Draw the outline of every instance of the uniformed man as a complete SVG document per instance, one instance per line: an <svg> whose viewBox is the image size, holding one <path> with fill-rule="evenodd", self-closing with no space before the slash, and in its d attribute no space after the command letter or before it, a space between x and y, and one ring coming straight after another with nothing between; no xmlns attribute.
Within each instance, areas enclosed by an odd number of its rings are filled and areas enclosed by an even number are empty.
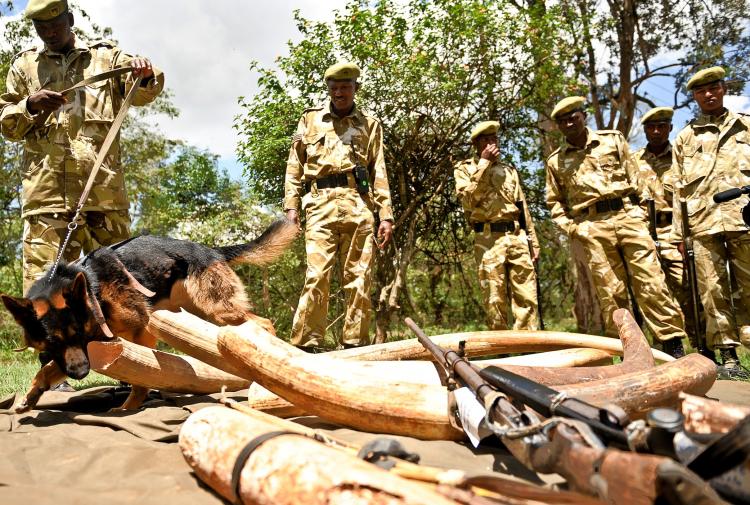
<svg viewBox="0 0 750 505"><path fill-rule="evenodd" d="M675 191L673 231L677 240L683 237L679 199L686 199L689 218L689 223L694 243L696 271L706 318L706 338L709 349L718 349L725 369L738 368L739 363L735 348L741 343L750 347L750 232L742 217L742 208L748 204L747 196L723 203L714 203L713 196L717 193L735 187L750 185L750 117L734 113L723 106L727 88L724 82L725 70L720 67L712 67L700 71L691 77L686 86L700 108L700 113L678 134L674 144L674 172L679 177L680 187ZM733 295L727 270L727 265L740 297L733 313L731 300Z"/></svg>
<svg viewBox="0 0 750 505"><path fill-rule="evenodd" d="M628 308L627 281L631 282L633 292L647 324L653 335L670 350L679 349L679 343L667 341L685 338L683 315L667 288L664 275L659 264L655 245L649 234L645 214L639 202L649 196L644 184L639 183L636 164L631 155L626 140L619 131L609 130L593 131L586 127L583 97L568 97L558 102L551 115L566 138L563 144L547 158L547 201L553 219L570 237L581 241L585 248L603 315L607 336L618 336L611 317L616 308Z"/></svg>
<svg viewBox="0 0 750 505"><path fill-rule="evenodd" d="M143 79L133 101L134 106L152 102L164 87L163 73L153 68L147 59L128 56L110 41L84 42L71 31L75 20L65 0L30 0L24 14L32 20L36 31L43 44L19 53L12 62L7 77L7 90L0 98L0 128L6 139L24 142L22 175L23 259L24 291L47 270L56 258L100 147L127 91L139 75ZM103 164L63 256L68 262L77 259L81 253L128 238L130 221L118 141L114 141ZM65 94L59 93L84 79L120 66L131 66L132 74L98 82Z"/></svg>
<svg viewBox="0 0 750 505"><path fill-rule="evenodd" d="M678 242L674 241L671 233L673 217L672 207L675 178L672 170L672 149L669 138L672 127L673 108L668 107L655 107L646 112L641 120L648 144L635 153L634 158L638 164L639 176L645 183L654 202L656 233L659 255L669 290L678 302L685 316L687 333L694 337L696 330L693 315L691 296L684 269L683 257L678 250ZM680 340L673 340L680 347L671 353L684 353Z"/></svg>
<svg viewBox="0 0 750 505"><path fill-rule="evenodd" d="M507 288L510 283L514 329L536 330L538 313L535 266L539 253L539 245L517 171L513 166L500 161L497 134L499 123L495 121L485 121L478 124L471 133L470 138L476 153L474 157L458 163L454 171L457 194L463 206L468 223L475 233L475 256L479 269L479 279L484 298L489 328L493 330L508 329L507 311L508 303ZM520 211L524 212L528 233L519 226ZM530 257L529 240L531 240L534 257Z"/></svg>
<svg viewBox="0 0 750 505"><path fill-rule="evenodd" d="M369 344L371 267L373 260L375 213L380 221L377 231L377 246L383 250L391 239L393 219L389 187L384 159L382 126L378 121L355 105L354 98L359 86L360 69L353 63L344 62L328 67L324 76L330 100L327 104L305 110L294 137L287 164L284 207L288 218L299 223L299 207L305 215L305 232L307 267L305 283L294 318L291 339L294 345L313 351L323 346L327 320L331 270L338 258L342 269L346 308L343 331L343 346L349 347Z"/></svg>

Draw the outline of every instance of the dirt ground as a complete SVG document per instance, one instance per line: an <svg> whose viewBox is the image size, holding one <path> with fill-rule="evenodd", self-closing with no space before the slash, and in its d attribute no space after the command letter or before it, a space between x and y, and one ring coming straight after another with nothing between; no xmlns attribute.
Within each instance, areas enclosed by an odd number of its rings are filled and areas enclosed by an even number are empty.
<svg viewBox="0 0 750 505"><path fill-rule="evenodd" d="M108 409L121 404L127 392L110 387L99 387L75 393L46 393L39 409L23 415L14 415L10 409L15 399L11 395L0 402L0 428L0 503L4 505L48 504L169 505L174 504L211 505L226 503L198 481L183 458L176 442L180 427L192 412L216 403L216 396L186 396L152 393L146 408L134 413L106 413ZM499 443L482 444L477 451L462 443L446 442L426 442L404 437L396 437L411 451L420 454L422 463L443 468L457 468L473 473L499 472L539 483L557 480L556 476L538 476L518 464ZM723 401L750 405L750 383L718 381L707 396ZM330 425L317 418L299 418L298 422L324 430L350 442L363 443L372 439L373 435ZM243 400L241 392L234 399Z"/></svg>

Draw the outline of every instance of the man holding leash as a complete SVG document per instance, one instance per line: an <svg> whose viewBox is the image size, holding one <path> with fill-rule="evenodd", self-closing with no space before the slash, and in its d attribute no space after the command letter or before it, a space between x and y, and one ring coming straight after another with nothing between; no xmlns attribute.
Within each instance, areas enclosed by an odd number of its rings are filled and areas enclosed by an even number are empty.
<svg viewBox="0 0 750 505"><path fill-rule="evenodd" d="M342 345L349 347L370 344L369 329L371 310L370 293L373 253L376 244L375 212L381 221L377 229L377 247L384 249L391 239L393 216L383 148L383 130L380 122L356 106L354 98L359 86L360 69L353 63L344 62L328 67L324 77L330 99L327 105L305 109L293 139L286 170L284 208L288 218L298 224L300 207L305 216L305 232L307 267L305 283L294 318L291 343L306 350L313 351L322 348L326 328L331 272L338 257L341 266L346 303Z"/></svg>
<svg viewBox="0 0 750 505"><path fill-rule="evenodd" d="M126 94L140 76L141 80L133 99L133 105L144 105L153 101L163 89L164 79L162 72L153 68L147 59L127 55L112 42L105 40L86 42L73 33L74 18L65 0L30 0L24 13L33 23L42 45L22 51L13 59L7 78L7 90L0 98L0 130L8 140L25 142L22 172L23 262L24 293L55 261L97 156ZM82 251L87 252L128 238L130 222L124 176L120 160L119 135L109 150L78 218L62 259L68 261L76 260ZM120 67L130 67L119 75L90 82L71 91L65 91L83 80Z"/></svg>
<svg viewBox="0 0 750 505"><path fill-rule="evenodd" d="M76 212L96 159L127 93L139 77L140 82L132 100L133 105L144 105L153 101L164 88L164 76L146 59L127 55L112 42L104 40L89 42L81 40L73 33L74 17L68 8L67 0L29 0L24 14L33 24L42 44L19 53L12 62L7 76L6 91L0 98L0 130L7 140L24 142L22 174L23 260L23 293L55 263L66 236L71 233L60 259L73 262L85 253L129 238L130 221L123 169L120 163L119 133L112 143L80 212ZM118 75L101 79L94 77L120 67L129 67ZM73 390L66 382L61 384L59 390ZM45 365L49 358L42 353L38 359Z"/></svg>

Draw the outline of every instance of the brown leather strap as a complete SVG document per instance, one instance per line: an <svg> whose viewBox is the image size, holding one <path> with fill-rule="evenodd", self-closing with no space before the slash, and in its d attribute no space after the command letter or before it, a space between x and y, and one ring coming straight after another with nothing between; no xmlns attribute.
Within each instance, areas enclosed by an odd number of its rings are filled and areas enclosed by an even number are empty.
<svg viewBox="0 0 750 505"><path fill-rule="evenodd" d="M145 296L149 298L153 297L156 293L142 285L129 271L125 266L119 259L120 258L115 257L115 260L121 268L127 277L132 287L133 287Z"/></svg>
<svg viewBox="0 0 750 505"><path fill-rule="evenodd" d="M104 316L100 305L95 295L91 294L89 296L90 305L94 318L101 328L104 334L109 338L113 338L114 336L108 325Z"/></svg>
<svg viewBox="0 0 750 505"><path fill-rule="evenodd" d="M133 71L132 67L119 67L86 78L82 80L70 87L60 92L62 94L82 88L94 83L109 79L109 78L116 77Z"/></svg>
<svg viewBox="0 0 750 505"><path fill-rule="evenodd" d="M107 154L123 123L130 105L141 82L142 78L138 77L127 94L115 119L112 124L108 133L103 142L91 171L90 175L77 206L77 212L80 212L84 206L94 182L97 174Z"/></svg>

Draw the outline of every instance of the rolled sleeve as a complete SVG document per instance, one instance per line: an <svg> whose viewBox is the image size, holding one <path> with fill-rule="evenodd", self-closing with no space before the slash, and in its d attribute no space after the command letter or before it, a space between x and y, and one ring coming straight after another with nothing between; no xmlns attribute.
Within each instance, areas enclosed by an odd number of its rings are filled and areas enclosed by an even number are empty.
<svg viewBox="0 0 750 505"><path fill-rule="evenodd" d="M28 91L22 83L23 81L15 67L11 67L6 80L6 92L0 95L0 130L5 138L12 141L21 141L35 125L35 121L39 115L32 115L27 108Z"/></svg>

